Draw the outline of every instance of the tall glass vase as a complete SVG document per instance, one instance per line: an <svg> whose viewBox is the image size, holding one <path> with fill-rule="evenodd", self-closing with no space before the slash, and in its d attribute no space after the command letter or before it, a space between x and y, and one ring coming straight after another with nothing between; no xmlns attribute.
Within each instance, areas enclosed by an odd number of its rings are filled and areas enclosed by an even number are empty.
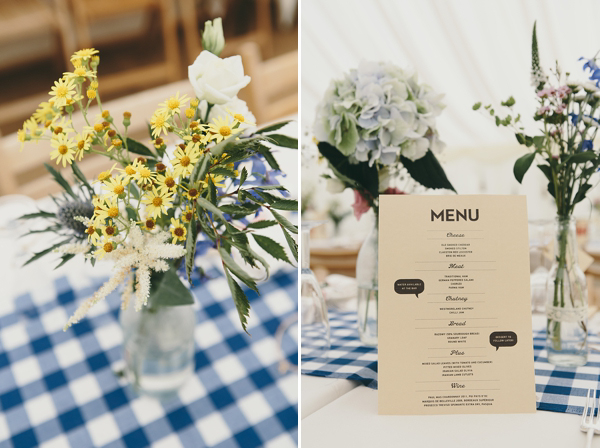
<svg viewBox="0 0 600 448"><path fill-rule="evenodd" d="M133 305L121 312L120 319L124 335L124 357L126 364L126 372L128 379L137 393L153 396L160 399L166 399L175 395L178 390L192 374L194 370L194 338L195 312L192 305L172 306L144 307L139 311L135 311Z"/></svg>
<svg viewBox="0 0 600 448"><path fill-rule="evenodd" d="M376 210L374 225L361 247L358 254L356 265L356 277L358 285L358 328L361 341L366 345L377 346L378 340L378 214Z"/></svg>
<svg viewBox="0 0 600 448"><path fill-rule="evenodd" d="M585 276L578 263L578 248L576 238L575 218L569 216L565 218L560 217L556 218L556 239L554 245L554 261L548 276L546 313L547 317L547 342L548 360L551 364L568 367L586 365L588 352L587 316L588 312L587 291Z"/></svg>

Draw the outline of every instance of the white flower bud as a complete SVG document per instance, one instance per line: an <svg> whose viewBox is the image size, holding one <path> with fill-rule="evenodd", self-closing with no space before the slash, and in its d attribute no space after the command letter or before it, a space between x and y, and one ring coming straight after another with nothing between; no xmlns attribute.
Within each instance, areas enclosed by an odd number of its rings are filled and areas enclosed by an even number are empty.
<svg viewBox="0 0 600 448"><path fill-rule="evenodd" d="M220 17L210 21L206 21L204 31L202 35L202 44L204 49L218 56L219 56L223 49L225 44L221 18Z"/></svg>

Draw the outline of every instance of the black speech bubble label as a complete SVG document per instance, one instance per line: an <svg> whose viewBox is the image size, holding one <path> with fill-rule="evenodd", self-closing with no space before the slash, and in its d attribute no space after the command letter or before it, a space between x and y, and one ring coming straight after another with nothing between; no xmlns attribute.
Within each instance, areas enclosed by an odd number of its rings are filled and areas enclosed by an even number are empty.
<svg viewBox="0 0 600 448"><path fill-rule="evenodd" d="M497 349L498 351L499 347L511 347L517 345L517 336L515 332L509 331L501 331L497 332L490 333L489 343Z"/></svg>
<svg viewBox="0 0 600 448"><path fill-rule="evenodd" d="M395 281L394 288L395 292L399 294L415 294L417 298L419 294L423 292L425 287L423 280L419 279L399 279Z"/></svg>

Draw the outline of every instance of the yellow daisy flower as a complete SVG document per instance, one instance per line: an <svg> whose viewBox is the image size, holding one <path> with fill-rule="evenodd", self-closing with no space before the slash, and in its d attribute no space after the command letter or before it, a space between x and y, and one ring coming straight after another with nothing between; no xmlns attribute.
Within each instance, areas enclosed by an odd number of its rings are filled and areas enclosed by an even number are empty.
<svg viewBox="0 0 600 448"><path fill-rule="evenodd" d="M173 197L173 193L163 192L159 192L155 187L151 191L146 194L142 200L142 204L146 204L146 211L151 217L156 219L162 215L167 213L168 208L172 206Z"/></svg>
<svg viewBox="0 0 600 448"><path fill-rule="evenodd" d="M172 243L175 244L178 242L185 241L187 232L185 226L178 220L171 218L171 223L173 227L169 228L173 237Z"/></svg>
<svg viewBox="0 0 600 448"><path fill-rule="evenodd" d="M85 78L95 78L96 74L92 71L88 70L87 67L79 66L74 68L73 72L64 72L63 77L68 80L81 81Z"/></svg>
<svg viewBox="0 0 600 448"><path fill-rule="evenodd" d="M75 94L75 85L72 79L67 80L62 78L54 82L54 85L49 93L52 97L54 107L62 107L67 105L72 101Z"/></svg>
<svg viewBox="0 0 600 448"><path fill-rule="evenodd" d="M98 174L97 179L94 183L99 182L103 182L110 178L112 176L112 172L115 168L117 164L116 162L109 170L105 171L102 172Z"/></svg>
<svg viewBox="0 0 600 448"><path fill-rule="evenodd" d="M151 231L155 229L156 227L156 221L150 217L143 222L143 226L142 228L148 231Z"/></svg>
<svg viewBox="0 0 600 448"><path fill-rule="evenodd" d="M87 49L82 49L75 52L71 57L71 61L78 60L82 60L84 61L90 58L94 55L99 53L99 51L93 48L85 48Z"/></svg>
<svg viewBox="0 0 600 448"><path fill-rule="evenodd" d="M80 162L83 157L85 152L91 150L91 143L92 139L91 135L87 134L78 134L75 136L75 140L77 143L77 148L75 158Z"/></svg>
<svg viewBox="0 0 600 448"><path fill-rule="evenodd" d="M51 130L56 134L60 133L69 134L75 132L72 126L72 121L67 117L69 116L56 115L53 120L51 124Z"/></svg>
<svg viewBox="0 0 600 448"><path fill-rule="evenodd" d="M43 102L39 104L39 105L35 112L34 111L33 118L39 123L44 123L49 120L51 121L56 117L57 112L49 102Z"/></svg>
<svg viewBox="0 0 600 448"><path fill-rule="evenodd" d="M177 184L176 183L176 177L171 169L162 174L158 174L156 181L157 181L159 191L173 192L176 188Z"/></svg>
<svg viewBox="0 0 600 448"><path fill-rule="evenodd" d="M156 173L153 173L149 168L144 165L140 163L139 167L136 169L136 173L132 176L137 182L138 185L143 186L148 185L152 185L156 177Z"/></svg>
<svg viewBox="0 0 600 448"><path fill-rule="evenodd" d="M186 223L189 223L193 218L195 214L195 208L190 208L190 206L186 206L184 211L182 212L181 217L182 221Z"/></svg>
<svg viewBox="0 0 600 448"><path fill-rule="evenodd" d="M234 113L228 109L226 109L227 113L233 117L235 123L234 124L242 123L251 126L256 126L256 124L245 119L244 115L238 113Z"/></svg>
<svg viewBox="0 0 600 448"><path fill-rule="evenodd" d="M96 246L98 245L100 240L100 236L96 230L97 230L95 226L94 225L90 225L86 230L86 234L88 235L88 239L92 244Z"/></svg>
<svg viewBox="0 0 600 448"><path fill-rule="evenodd" d="M94 216L98 219L102 221L109 219L116 219L119 215L119 210L117 198L112 198L108 200L104 198L101 198L94 212Z"/></svg>
<svg viewBox="0 0 600 448"><path fill-rule="evenodd" d="M224 182L226 178L224 176L220 175L211 174L207 174L204 180L204 184L208 184L209 178L210 178L215 186L216 187L221 188L225 187L225 183Z"/></svg>
<svg viewBox="0 0 600 448"><path fill-rule="evenodd" d="M101 259L107 254L111 252L115 249L115 244L109 239L105 239L103 244L95 251L94 250L94 255L97 259Z"/></svg>
<svg viewBox="0 0 600 448"><path fill-rule="evenodd" d="M141 161L135 160L124 168L125 169L118 169L124 171L125 175L126 175L127 181L129 181L133 180L140 169L145 166L140 162Z"/></svg>
<svg viewBox="0 0 600 448"><path fill-rule="evenodd" d="M159 137L163 131L166 136L167 134L169 125L167 121L169 117L166 113L156 111L152 117L150 121L152 132L152 136L155 138Z"/></svg>
<svg viewBox="0 0 600 448"><path fill-rule="evenodd" d="M233 132L233 127L236 123L229 118L230 117L223 118L220 116L212 120L214 121L207 126L209 126L208 130L210 134L210 139L214 140L218 143L227 138L230 137Z"/></svg>
<svg viewBox="0 0 600 448"><path fill-rule="evenodd" d="M52 160L56 159L57 164L60 164L62 162L64 168L68 162L69 166L73 161L75 152L76 145L73 139L69 138L64 134L58 134L51 139L51 146L56 149L50 153L50 159Z"/></svg>
<svg viewBox="0 0 600 448"><path fill-rule="evenodd" d="M119 138L115 138L111 140L111 146L107 148L107 152L109 152L113 149L115 148L117 149L121 148L123 144L122 140L118 139Z"/></svg>
<svg viewBox="0 0 600 448"><path fill-rule="evenodd" d="M30 135L33 140L38 141L43 134L44 132L43 128L41 131L38 127L38 124L34 118L28 118L23 124L22 130Z"/></svg>
<svg viewBox="0 0 600 448"><path fill-rule="evenodd" d="M103 189L107 191L106 195L110 198L116 198L125 192L128 181L125 175L120 175L112 179L112 177L104 181Z"/></svg>
<svg viewBox="0 0 600 448"><path fill-rule="evenodd" d="M200 156L199 145L192 142L187 145L185 150L178 147L174 153L175 158L171 160L171 165L172 163L174 173L176 177L188 177L192 173L195 164L198 160Z"/></svg>
<svg viewBox="0 0 600 448"><path fill-rule="evenodd" d="M172 115L176 113L181 113L180 108L186 104L190 99L185 94L180 97L178 91L175 96L171 96L169 99L164 102L159 104L159 108L156 112L162 113L166 115Z"/></svg>
<svg viewBox="0 0 600 448"><path fill-rule="evenodd" d="M114 224L112 220L111 221L110 219L106 225L102 227L102 232L106 239L112 238L113 237L118 233L118 229L117 228Z"/></svg>
<svg viewBox="0 0 600 448"><path fill-rule="evenodd" d="M187 190L186 197L191 201L195 201L200 195L201 191L201 187L197 188L196 187L192 187Z"/></svg>

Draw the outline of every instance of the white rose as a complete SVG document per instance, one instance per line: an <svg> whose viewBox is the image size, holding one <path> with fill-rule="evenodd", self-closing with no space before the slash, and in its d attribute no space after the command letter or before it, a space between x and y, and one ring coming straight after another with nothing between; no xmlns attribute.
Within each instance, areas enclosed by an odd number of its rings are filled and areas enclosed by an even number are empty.
<svg viewBox="0 0 600 448"><path fill-rule="evenodd" d="M327 191L333 194L340 193L344 191L346 187L345 187L344 183L339 180L340 179L332 178L328 178L327 181Z"/></svg>
<svg viewBox="0 0 600 448"><path fill-rule="evenodd" d="M242 61L239 55L223 59L205 50L201 52L193 64L188 67L188 73L189 79L199 100L207 100L209 103L222 105L234 99L239 91L250 82L250 77L244 75Z"/></svg>
<svg viewBox="0 0 600 448"><path fill-rule="evenodd" d="M247 122L256 123L255 117L249 109L246 102L236 97L234 99L222 105L215 105L212 107L208 116L208 123L219 117L225 118L231 114L241 114ZM199 115L202 120L204 120L206 113L208 103L206 101L202 101L199 105ZM239 128L252 128L247 124L241 123Z"/></svg>

